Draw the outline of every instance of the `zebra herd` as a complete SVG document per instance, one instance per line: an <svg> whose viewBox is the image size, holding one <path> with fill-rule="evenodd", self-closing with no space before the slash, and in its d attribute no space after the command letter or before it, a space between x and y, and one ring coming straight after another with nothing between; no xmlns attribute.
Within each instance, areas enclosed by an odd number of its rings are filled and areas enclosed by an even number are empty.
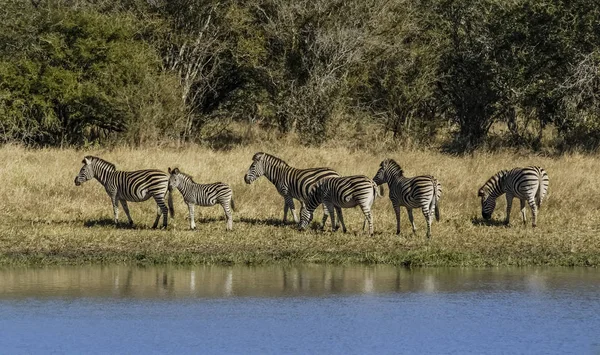
<svg viewBox="0 0 600 355"><path fill-rule="evenodd" d="M400 165L392 159L384 159L373 179L363 175L341 176L335 171L326 167L303 169L294 168L278 157L258 151L253 157L251 165L244 177L245 184L251 184L264 175L275 187L284 200L284 224L290 211L300 230L304 230L312 220L314 211L319 205L323 204L323 216L321 227L325 228L327 219L331 216L331 227L333 232L341 226L346 233L342 209L359 206L364 214L363 230L369 225L369 235L373 235L373 220L371 208L376 196L382 195L382 184L388 184L389 195L396 217L396 234L400 234L400 205L406 208L414 234L416 230L412 211L416 208L421 209L427 224L426 238L431 238L431 225L433 215L439 222L442 186L436 178L430 175L406 177ZM195 230L194 211L195 205L206 206L222 205L227 221L227 230L232 230L232 213L235 209L232 189L225 183L198 184L191 177L177 169L168 168L168 173L158 170L117 171L114 164L93 156L87 156L82 160L83 166L75 179L76 186L95 178L103 185L112 202L114 214L114 223L118 224L118 207L120 203L127 216L129 224L134 225L126 202L139 202L154 198L157 205L157 215L153 228L157 227L162 215L163 227L167 227L168 212L174 217L172 194L175 188L181 193L189 211L190 228ZM537 213L550 185L548 175L544 169L536 166L498 171L477 191L481 201L483 219L490 219L498 197L506 193L507 207L505 223L509 223L513 197L520 199L522 221L526 224L526 203L531 207L533 228L537 225ZM300 200L302 206L299 219L295 209L294 199Z"/></svg>

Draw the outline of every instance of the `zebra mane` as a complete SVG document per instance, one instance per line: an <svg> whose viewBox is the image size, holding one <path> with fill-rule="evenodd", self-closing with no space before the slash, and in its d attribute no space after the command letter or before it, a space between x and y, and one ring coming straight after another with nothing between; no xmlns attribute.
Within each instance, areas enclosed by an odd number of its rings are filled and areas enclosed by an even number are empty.
<svg viewBox="0 0 600 355"><path fill-rule="evenodd" d="M178 174L194 183L195 183L191 175L181 172L181 170L177 169L178 170Z"/></svg>
<svg viewBox="0 0 600 355"><path fill-rule="evenodd" d="M507 175L509 171L507 170L501 170L489 178L479 190L481 194L481 192L489 192L491 191L493 186L498 182L499 182Z"/></svg>
<svg viewBox="0 0 600 355"><path fill-rule="evenodd" d="M113 164L107 161L95 156L85 156L83 161L84 165L86 160L90 160L92 165L95 165L99 163L111 170L114 171L116 170L116 166Z"/></svg>
<svg viewBox="0 0 600 355"><path fill-rule="evenodd" d="M391 167L397 174L397 176L402 176L403 174L403 170L399 164L394 160L390 158L386 159L382 162L382 165Z"/></svg>
<svg viewBox="0 0 600 355"><path fill-rule="evenodd" d="M277 157L267 153L261 152L256 152L253 157L253 161L259 160L262 156L263 160L264 158L268 158L273 164L274 165L280 165L289 166L285 161L280 158Z"/></svg>

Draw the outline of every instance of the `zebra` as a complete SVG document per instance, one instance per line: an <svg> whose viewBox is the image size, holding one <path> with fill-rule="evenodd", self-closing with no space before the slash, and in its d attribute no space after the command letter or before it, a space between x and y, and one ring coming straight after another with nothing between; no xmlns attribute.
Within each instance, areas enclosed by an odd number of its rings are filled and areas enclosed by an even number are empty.
<svg viewBox="0 0 600 355"><path fill-rule="evenodd" d="M348 208L359 206L363 212L365 217L363 224L363 231L367 222L369 225L369 235L373 236L373 220L371 211L371 207L375 198L378 194L377 185L374 181L367 177L362 175L357 175L353 176L325 178L319 181L310 195L305 201L305 206L301 211L301 218L299 229L303 231L312 219L314 211L322 202L331 216L332 231L336 231L339 227L335 222L334 208L338 216L345 234L347 230L343 219L342 208ZM325 228L325 218L322 227Z"/></svg>
<svg viewBox="0 0 600 355"><path fill-rule="evenodd" d="M185 202L188 206L189 211L190 227L192 230L196 228L194 217L194 211L195 205L204 206L213 206L219 203L222 207L225 213L227 219L226 230L232 230L232 210L235 210L235 204L232 197L233 193L231 188L227 184L219 182L208 184L199 184L194 182L192 177L182 172L177 168L167 168L170 175L169 182L169 192L174 188L179 190L183 197Z"/></svg>
<svg viewBox="0 0 600 355"><path fill-rule="evenodd" d="M324 178L337 177L340 175L335 171L326 167L303 169L297 169L290 166L283 160L267 153L257 152L252 159L253 161L244 177L245 184L250 184L263 175L274 184L280 195L284 197L284 211L283 222L286 223L287 219L288 210L291 210L295 223L299 222L293 199L300 200L303 206L305 201L314 188L316 182ZM324 207L323 223L325 223L327 216L327 211Z"/></svg>
<svg viewBox="0 0 600 355"><path fill-rule="evenodd" d="M82 162L84 164L74 181L76 186L80 186L82 183L95 178L103 185L112 202L114 214L114 221L116 226L118 223L118 207L120 202L127 216L130 226L134 225L128 208L127 201L134 202L141 202L153 197L157 205L157 215L152 228L156 228L162 214L163 218L163 228L167 227L168 212L170 212L172 217L174 216L172 197L169 192L167 200L168 208L165 204L165 197L167 197L169 175L163 171L157 170L117 171L114 164L97 157L91 156L85 156Z"/></svg>
<svg viewBox="0 0 600 355"><path fill-rule="evenodd" d="M505 222L507 226L510 222L510 214L512 206L512 201L515 197L520 199L521 214L524 225L526 222L526 203L528 203L532 211L532 226L536 228L537 222L537 214L543 200L547 193L549 185L549 178L547 173L543 168L536 166L530 166L523 168L515 168L509 171L505 170L501 170L490 178L478 191L478 195L481 199L482 211L482 217L487 220L490 219L495 208L497 198L506 192L507 208Z"/></svg>
<svg viewBox="0 0 600 355"><path fill-rule="evenodd" d="M412 209L415 208L421 208L427 224L427 230L426 234L427 238L431 237L432 212L438 222L440 219L439 201L441 197L442 187L435 177L429 175L417 176L409 178L403 175L403 171L399 164L393 159L385 159L381 163L378 171L373 179L378 185L387 183L390 191L389 195L396 217L396 235L400 234L400 206L406 207L409 219L412 226L413 235L416 231Z"/></svg>

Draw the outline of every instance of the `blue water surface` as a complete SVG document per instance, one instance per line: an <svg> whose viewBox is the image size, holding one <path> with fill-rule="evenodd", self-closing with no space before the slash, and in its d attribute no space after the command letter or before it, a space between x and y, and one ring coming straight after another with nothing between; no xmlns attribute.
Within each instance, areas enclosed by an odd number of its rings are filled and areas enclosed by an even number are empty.
<svg viewBox="0 0 600 355"><path fill-rule="evenodd" d="M157 353L246 354L414 354L600 354L600 279L593 270L587 271L563 269L525 270L510 271L501 269L459 274L391 269L390 273L403 273L399 278L378 269L377 275L386 274L383 278L373 277L366 281L355 275L349 280L330 278L344 286L340 288L322 287L313 267L304 281L318 285L313 287L297 287L303 272L296 272L295 291L283 287L269 295L256 290L269 281L251 276L252 270L242 272L255 286L244 285L244 278L233 276L216 277L216 284L230 281L229 291L189 293L165 292L164 288L149 288L142 282L129 284L129 289L145 289L141 294L119 292L124 285L111 283L88 292L77 292L78 282L58 287L42 286L36 290L36 283L29 282L19 290L18 282L12 281L12 288L0 289L0 352L8 354L32 353L143 354ZM380 282L394 282L396 286L379 286ZM194 283L194 290L202 289L204 284ZM111 289L110 293L102 292L107 287ZM178 270L179 274L192 271Z"/></svg>

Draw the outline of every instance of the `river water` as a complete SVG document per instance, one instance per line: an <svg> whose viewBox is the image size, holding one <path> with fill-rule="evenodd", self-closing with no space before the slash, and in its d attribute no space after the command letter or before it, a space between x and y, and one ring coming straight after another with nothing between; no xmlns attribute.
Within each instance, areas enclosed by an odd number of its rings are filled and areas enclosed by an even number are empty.
<svg viewBox="0 0 600 355"><path fill-rule="evenodd" d="M389 266L325 266L319 265L248 267L244 266L156 267L115 266L98 266L0 269L0 354L37 353L101 353L288 354L318 353L323 354L516 354L600 354L600 273L597 269L575 268L463 268L407 269Z"/></svg>

